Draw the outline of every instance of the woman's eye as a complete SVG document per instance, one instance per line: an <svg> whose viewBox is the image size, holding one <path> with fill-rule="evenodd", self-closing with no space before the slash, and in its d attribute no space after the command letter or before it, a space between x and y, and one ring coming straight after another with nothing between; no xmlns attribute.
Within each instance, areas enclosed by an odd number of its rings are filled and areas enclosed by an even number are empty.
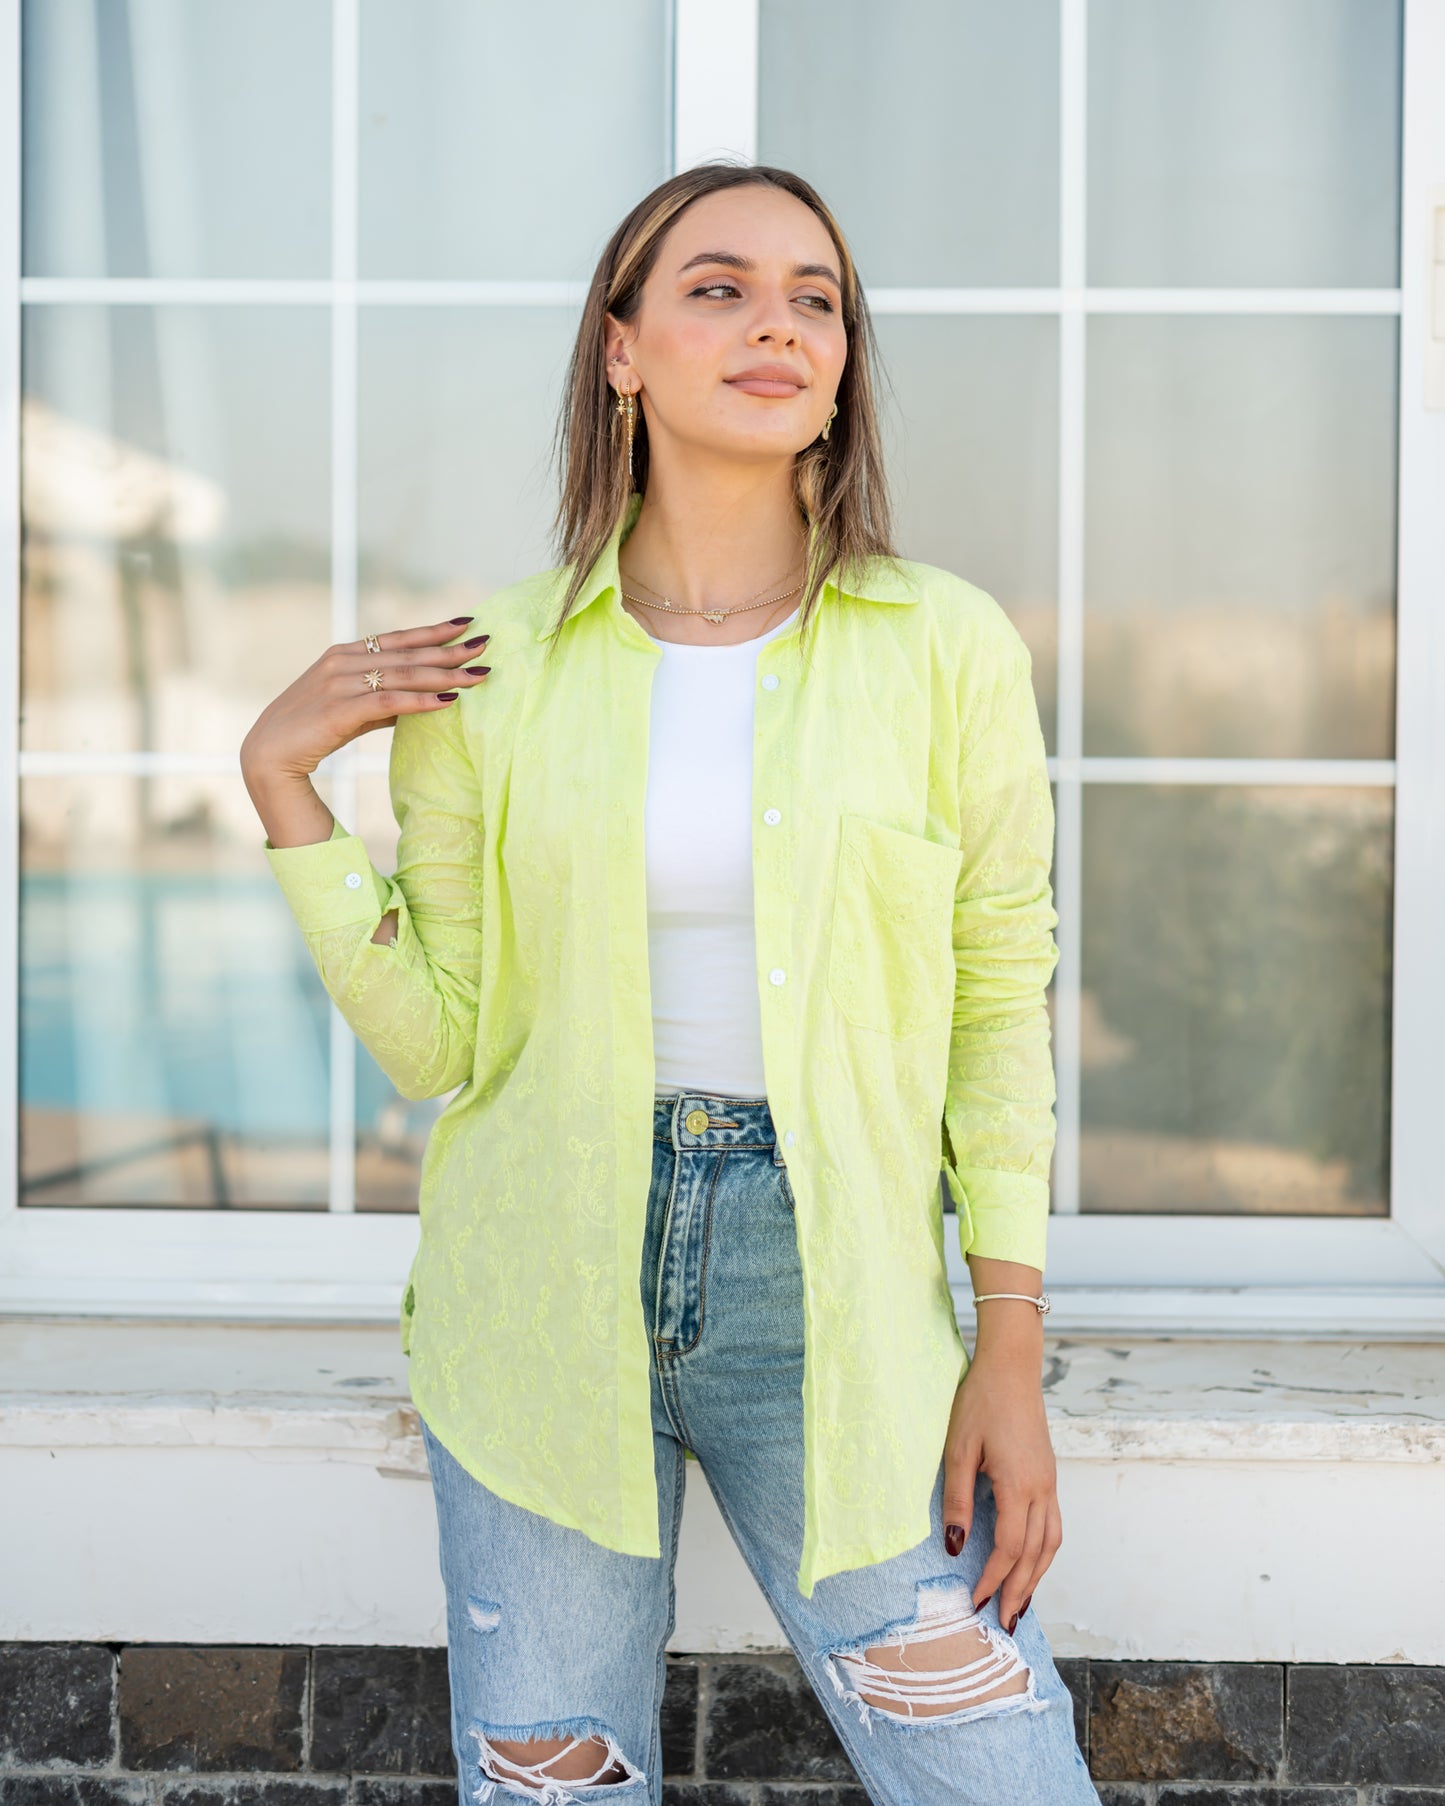
<svg viewBox="0 0 1445 1806"><path fill-rule="evenodd" d="M727 283L718 283L697 288L690 292L692 297L716 294L720 292L739 293L735 285ZM799 298L806 302L818 304L817 311L824 312L834 311L832 302L826 297L821 295L808 295Z"/></svg>

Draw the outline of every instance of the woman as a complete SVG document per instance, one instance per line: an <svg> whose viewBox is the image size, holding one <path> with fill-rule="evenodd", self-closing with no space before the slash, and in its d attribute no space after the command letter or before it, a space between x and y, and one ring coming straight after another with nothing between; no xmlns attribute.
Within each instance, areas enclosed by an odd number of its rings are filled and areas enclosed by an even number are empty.
<svg viewBox="0 0 1445 1806"><path fill-rule="evenodd" d="M461 1799L660 1798L659 1723L685 1457L692 1454L873 1799L883 1802L1096 1802L1032 1594L1062 1540L1042 1391L1042 1278L1054 1096L1044 989L1057 956L1048 873L1054 822L1027 651L996 602L955 575L892 555L873 391L871 325L843 233L807 182L774 168L713 163L665 181L615 231L594 275L572 359L561 429L560 566L507 587L471 617L332 647L260 716L242 750L270 861L336 1004L405 1097L452 1096L425 1150L419 1243L400 1317L437 1500ZM390 785L400 832L395 876L383 876L311 788L318 761L360 733L395 723ZM970 1365L945 1277L940 1170L981 1303Z"/></svg>

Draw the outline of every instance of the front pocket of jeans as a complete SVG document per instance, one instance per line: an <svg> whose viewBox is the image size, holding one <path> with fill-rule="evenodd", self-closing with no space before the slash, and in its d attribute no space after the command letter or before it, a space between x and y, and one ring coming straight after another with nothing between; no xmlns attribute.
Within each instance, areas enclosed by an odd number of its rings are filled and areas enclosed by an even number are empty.
<svg viewBox="0 0 1445 1806"><path fill-rule="evenodd" d="M954 903L962 850L856 815L843 815L828 967L828 988L834 1001L850 1023L899 1039L934 1026L951 1013L956 981L952 936Z"/></svg>

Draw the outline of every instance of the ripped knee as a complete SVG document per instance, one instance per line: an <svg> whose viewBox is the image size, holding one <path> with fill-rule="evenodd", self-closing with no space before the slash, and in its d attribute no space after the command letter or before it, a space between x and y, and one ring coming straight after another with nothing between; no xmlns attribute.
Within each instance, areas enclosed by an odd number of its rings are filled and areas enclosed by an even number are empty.
<svg viewBox="0 0 1445 1806"><path fill-rule="evenodd" d="M943 1582L919 1582L914 1617L851 1646L826 1653L826 1668L838 1696L857 1707L863 1722L870 1727L873 1712L897 1721L982 1716L1009 1710L1042 1710L1047 1704L1036 1694L1034 1677L1011 1637L983 1618L973 1605L970 1586L952 1575Z"/></svg>
<svg viewBox="0 0 1445 1806"><path fill-rule="evenodd" d="M474 1728L473 1735L480 1744L479 1764L484 1785L473 1794L478 1801L487 1801L499 1785L552 1806L560 1806L593 1790L641 1779L641 1772L629 1762L610 1734L542 1736L519 1739L492 1739Z"/></svg>
<svg viewBox="0 0 1445 1806"><path fill-rule="evenodd" d="M479 1783L469 1791L479 1806L487 1806L499 1789L537 1801L540 1806L567 1806L586 1795L644 1779L644 1773L626 1757L612 1733L595 1719L576 1719L536 1727L519 1736L496 1734L474 1723L468 1732L478 1745ZM486 1638L496 1633L501 1625L501 1607L496 1602L469 1594L466 1605L472 1628Z"/></svg>

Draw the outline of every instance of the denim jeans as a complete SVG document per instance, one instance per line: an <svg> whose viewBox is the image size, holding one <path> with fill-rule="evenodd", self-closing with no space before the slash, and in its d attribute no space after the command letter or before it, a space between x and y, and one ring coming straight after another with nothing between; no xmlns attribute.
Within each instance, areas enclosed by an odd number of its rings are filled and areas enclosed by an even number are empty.
<svg viewBox="0 0 1445 1806"><path fill-rule="evenodd" d="M970 1596L992 1545L995 1508L988 1476L978 1476L972 1529L960 1557L948 1557L942 1541L942 1469L933 1490L930 1535L902 1555L821 1579L808 1599L795 1586L803 1532L802 1287L792 1196L767 1101L692 1092L655 1099L653 1165L640 1287L652 1349L652 1414L662 1557L627 1556L498 1496L468 1473L423 1424L438 1517L440 1560L447 1601L453 1744L459 1765L461 1806L619 1797L619 1806L661 1802L659 1716L674 1609L674 1570L687 1449L695 1454L723 1516L870 1797L882 1805L1099 1806L1073 1730L1072 1704L1032 1607L1009 1638L998 1621L997 1596L975 1617ZM567 1739L559 1756L536 1762L517 1743ZM572 1779L555 1773L565 1754Z"/></svg>

